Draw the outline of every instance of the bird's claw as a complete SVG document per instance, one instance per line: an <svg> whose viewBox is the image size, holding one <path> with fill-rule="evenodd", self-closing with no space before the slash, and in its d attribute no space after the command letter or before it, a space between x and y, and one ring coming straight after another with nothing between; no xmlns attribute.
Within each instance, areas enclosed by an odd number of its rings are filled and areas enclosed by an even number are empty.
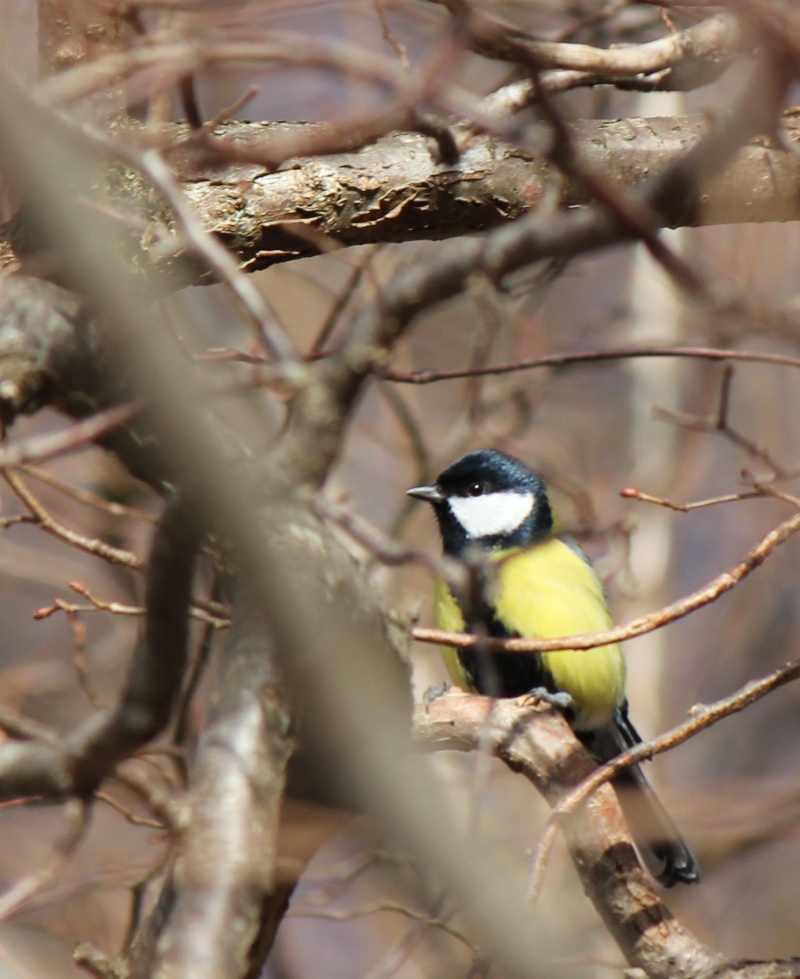
<svg viewBox="0 0 800 979"><path fill-rule="evenodd" d="M452 685L449 681L445 681L441 687L434 684L430 685L426 690L422 699L424 706L427 708L437 699L448 693Z"/></svg>
<svg viewBox="0 0 800 979"><path fill-rule="evenodd" d="M531 690L526 696L532 700L543 702L563 712L574 708L574 701L571 695L565 691L552 692L543 687L538 687Z"/></svg>

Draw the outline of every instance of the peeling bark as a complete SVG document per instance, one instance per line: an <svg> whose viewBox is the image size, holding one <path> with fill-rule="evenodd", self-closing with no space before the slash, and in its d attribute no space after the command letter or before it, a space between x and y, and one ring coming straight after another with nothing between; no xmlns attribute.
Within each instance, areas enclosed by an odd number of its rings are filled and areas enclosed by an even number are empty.
<svg viewBox="0 0 800 979"><path fill-rule="evenodd" d="M236 122L215 130L214 159L202 147L191 153L185 144L171 153L184 190L208 230L220 236L247 271L256 271L280 262L320 253L323 247L457 237L512 221L539 205L546 188L564 209L589 204L593 198L584 186L562 179L556 169L489 135L467 137L458 163L446 164L438 160L433 141L416 133L393 133L359 150L294 159L275 171L269 164L279 147L307 142L324 126ZM675 202L663 225L670 226L800 220L800 160L792 148L800 138L800 130L786 129L787 150L761 140L743 147L713 181ZM613 187L640 191L699 143L708 126L702 117L579 121L570 128L576 153ZM173 233L159 250L151 247L172 224L168 211L145 181L132 171L114 167L108 178L108 193L123 216L133 211L139 227L128 235L129 265L139 272L168 277L172 286L211 281L211 277L198 261L188 259L186 244ZM17 225L7 225L0 236L0 270L14 268L21 254L26 264L37 256L37 247ZM186 127L175 127L176 138L186 136ZM224 160L227 144L235 161Z"/></svg>

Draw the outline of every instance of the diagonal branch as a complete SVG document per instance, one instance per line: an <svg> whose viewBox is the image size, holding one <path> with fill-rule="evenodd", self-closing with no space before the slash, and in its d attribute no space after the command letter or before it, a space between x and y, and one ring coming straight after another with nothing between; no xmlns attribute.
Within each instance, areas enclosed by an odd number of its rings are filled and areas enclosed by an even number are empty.
<svg viewBox="0 0 800 979"><path fill-rule="evenodd" d="M555 809L564 800L574 801L584 785L599 786L590 805L577 806L560 824L585 890L631 966L642 969L652 979L688 979L699 976L736 979L797 979L798 960L762 961L727 959L706 947L672 915L653 890L637 862L618 800L586 750L578 743L562 716L548 708L534 708L514 700L489 701L486 697L450 694L439 698L415 712L414 733L417 746L423 750L487 750L530 781Z"/></svg>
<svg viewBox="0 0 800 979"><path fill-rule="evenodd" d="M764 562L775 549L800 530L800 514L795 514L767 533L736 565L720 574L698 590L656 611L640 616L626 624L600 632L553 639L497 639L462 633L452 633L430 628L416 627L413 633L417 641L443 644L457 648L471 648L479 644L494 651L519 654L565 649L587 649L630 639L653 631L675 621L708 604L736 586Z"/></svg>
<svg viewBox="0 0 800 979"><path fill-rule="evenodd" d="M724 960L706 947L673 916L658 897L638 863L618 801L612 789L605 784L595 795L592 806L579 807L561 825L584 888L632 967L643 968L652 979L683 979L723 965ZM484 697L450 694L437 699L415 712L414 730L417 746L427 750L488 750L531 781L551 805L556 805L563 795L596 769L591 757L575 738L562 716L548 708L532 709L512 700L491 701Z"/></svg>

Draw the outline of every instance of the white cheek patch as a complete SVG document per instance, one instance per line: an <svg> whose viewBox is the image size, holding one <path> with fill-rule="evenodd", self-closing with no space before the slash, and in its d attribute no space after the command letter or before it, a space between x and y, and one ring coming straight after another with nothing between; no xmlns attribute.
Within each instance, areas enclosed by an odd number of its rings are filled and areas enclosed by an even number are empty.
<svg viewBox="0 0 800 979"><path fill-rule="evenodd" d="M473 539L510 533L517 529L530 514L534 504L533 494L522 494L511 491L502 491L474 497L451 497L448 502L452 513L464 529L468 537Z"/></svg>

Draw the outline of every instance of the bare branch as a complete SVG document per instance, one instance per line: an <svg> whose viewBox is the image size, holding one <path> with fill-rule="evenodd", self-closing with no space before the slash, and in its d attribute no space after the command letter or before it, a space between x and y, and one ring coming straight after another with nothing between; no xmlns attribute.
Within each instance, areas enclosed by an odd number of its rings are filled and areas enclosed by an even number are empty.
<svg viewBox="0 0 800 979"><path fill-rule="evenodd" d="M0 799L36 795L59 798L72 794L86 796L123 760L166 727L179 692L187 650L188 622L187 617L195 562L203 532L196 518L194 501L181 494L169 505L155 534L148 571L146 636L137 649L124 690L117 705L95 715L59 744L41 741L7 742L0 747Z"/></svg>
<svg viewBox="0 0 800 979"><path fill-rule="evenodd" d="M573 71L593 75L596 81L611 83L616 79L652 75L682 66L686 71L686 79L698 72L703 81L691 84L705 84L726 69L740 50L742 41L737 21L728 14L716 14L683 31L673 33L659 39L639 44L616 45L608 50L584 44L535 40L493 22L490 17L472 13L471 27L476 39L485 40L482 53L518 62L520 49L539 70ZM678 78L671 84L668 76L664 88L680 88L687 84ZM508 43L509 36L513 36L513 45Z"/></svg>
<svg viewBox="0 0 800 979"><path fill-rule="evenodd" d="M591 806L579 805L559 822L585 890L630 964L657 979L690 979L699 975L724 979L797 979L798 960L759 961L727 959L711 951L674 918L650 886L635 857L629 833L615 795L607 784L600 784ZM577 741L562 717L550 708L533 708L523 700L507 699L492 701L474 695L450 694L416 710L414 719L416 744L426 750L488 750L532 782L554 808L587 786L606 781L584 748Z"/></svg>
<svg viewBox="0 0 800 979"><path fill-rule="evenodd" d="M452 633L430 628L416 627L413 631L414 638L419 641L446 645L461 649L472 648L479 644L494 651L515 654L542 652L559 649L588 649L633 638L645 634L679 619L715 600L738 584L764 562L777 547L800 530L800 514L795 514L773 529L738 563L712 580L705 586L659 610L639 617L625 625L595 633L555 639L498 639L461 633Z"/></svg>
<svg viewBox="0 0 800 979"><path fill-rule="evenodd" d="M731 425L729 420L730 390L733 377L733 365L727 364L723 374L717 408L712 416L706 417L686 413L670 411L658 406L653 409L653 417L673 424L689 431L721 434L755 460L765 466L778 478L787 476L787 469L778 463L768 451Z"/></svg>
<svg viewBox="0 0 800 979"><path fill-rule="evenodd" d="M631 965L645 969L649 976L665 979L694 976L722 965L724 960L706 947L671 915L652 888L638 863L616 795L607 785L596 794L592 808L584 806L574 811L560 824L587 893ZM492 702L483 697L450 693L415 711L414 729L417 745L428 750L474 750L481 746L503 760L512 770L522 772L539 790L553 806L569 787L580 783L594 769L594 762L575 738L562 717L550 708L536 709L509 698Z"/></svg>
<svg viewBox="0 0 800 979"><path fill-rule="evenodd" d="M22 466L22 470L26 475L55 489L67 496L89 507L109 514L115 517L126 517L149 524L157 522L157 517L154 513L114 501L105 499L95 493L89 492L60 479L45 469L31 466ZM17 449L17 444L6 447L12 451Z"/></svg>
<svg viewBox="0 0 800 979"><path fill-rule="evenodd" d="M58 433L39 435L20 443L0 448L0 469L15 467L32 462L43 462L57 455L61 455L81 448L134 417L141 408L136 405L122 405L99 413Z"/></svg>
<svg viewBox="0 0 800 979"><path fill-rule="evenodd" d="M257 608L244 607L240 598L234 613L236 624L225 652L215 708L201 745L190 795L191 817L179 844L174 871L163 900L165 910L139 938L134 955L133 977L152 979L169 976L191 976L197 979L259 975L294 884L277 879L277 837L286 766L293 747L288 713L275 686L277 679L265 641L266 629Z"/></svg>
<svg viewBox="0 0 800 979"><path fill-rule="evenodd" d="M620 496L662 506L668 509L686 513L695 510L717 505L722 503L735 502L745 499L759 498L765 496L765 491L757 490L745 492L726 494L716 497L688 503L680 503L648 494L632 487L625 487L620 492Z"/></svg>
<svg viewBox="0 0 800 979"><path fill-rule="evenodd" d="M253 327L263 348L276 361L285 365L297 363L297 355L277 320L277 316L267 300L258 289L238 268L236 262L228 250L215 238L206 232L198 215L188 206L170 170L156 151L151 150L135 158L138 166L151 180L168 202L188 241L221 281L225 282Z"/></svg>
<svg viewBox="0 0 800 979"><path fill-rule="evenodd" d="M13 491L29 509L38 526L48 533L70 545L86 552L103 558L111 563L137 570L143 569L143 562L141 558L129 551L116 547L98 538L90 538L67 527L54 518L16 473L6 471L2 476Z"/></svg>
<svg viewBox="0 0 800 979"><path fill-rule="evenodd" d="M627 750L599 768L579 786L561 799L553 811L552 818L574 811L599 785L610 781L620 772L642 761L650 759L681 744L721 720L739 712L775 690L800 678L800 660L796 660L761 678L750 681L733 694L709 705L695 704L691 709L692 718L660 736L641 743L635 747Z"/></svg>
<svg viewBox="0 0 800 979"><path fill-rule="evenodd" d="M597 363L622 359L651 358L694 358L715 361L737 361L774 364L800 369L800 359L784 354L757 351L729 350L719 348L656 346L652 347L629 347L550 354L532 359L520 359L506 363L486 366L447 370L418 369L412 372L404 372L389 368L382 370L379 375L387 380L399 383L423 385L443 381L486 376L500 375L527 370Z"/></svg>
<svg viewBox="0 0 800 979"><path fill-rule="evenodd" d="M257 271L279 262L319 253L318 241L305 235L307 228L343 246L458 236L519 219L540 201L545 187L552 187L552 168L492 136L471 136L456 165L441 163L424 136L407 132L386 136L360 151L307 158L277 172L258 160L314 151L305 145L314 126L233 122L215 131L230 146L234 161L226 165L225 150L204 174L201 160L177 165L182 187L205 227L228 245L246 271ZM742 148L722 172L703 189L702 207L678 209L663 221L668 226L798 220L800 207L794 194L800 163L797 154L762 143ZM578 121L572 128L573 141L589 164L601 170L612 184L629 189L643 188L701 139L709 124L704 118ZM161 247L141 256L145 269L177 278L179 283L209 281L207 268L199 269L195 263L177 263L172 250L178 241L168 237ZM592 193L582 184L567 182L560 191L560 205L565 208L591 203ZM18 260L0 235L0 268L15 268ZM168 215L158 215L142 238L163 237ZM144 181L138 192L142 213L152 214L152 203ZM292 141L285 151L273 149L274 139ZM787 146L796 143L796 130L786 129ZM374 173L382 174L380 188L375 188Z"/></svg>

